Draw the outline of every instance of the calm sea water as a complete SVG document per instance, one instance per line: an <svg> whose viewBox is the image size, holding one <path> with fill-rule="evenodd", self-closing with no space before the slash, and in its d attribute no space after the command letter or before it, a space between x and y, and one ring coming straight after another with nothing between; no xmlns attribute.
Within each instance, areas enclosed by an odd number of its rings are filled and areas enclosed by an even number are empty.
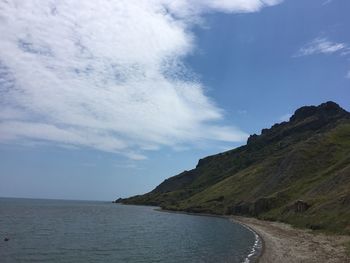
<svg viewBox="0 0 350 263"><path fill-rule="evenodd" d="M163 262L244 262L247 255L251 252L256 238L253 233L239 225L222 218L199 216L160 212L154 210L154 207L126 206L102 202L47 200L17 199L0 198L0 262ZM10 238L8 242L3 241L5 236Z"/></svg>

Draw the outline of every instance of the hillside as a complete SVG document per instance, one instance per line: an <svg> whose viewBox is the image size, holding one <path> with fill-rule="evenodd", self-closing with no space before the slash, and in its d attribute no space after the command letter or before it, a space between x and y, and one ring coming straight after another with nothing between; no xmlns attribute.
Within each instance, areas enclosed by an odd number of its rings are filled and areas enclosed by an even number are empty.
<svg viewBox="0 0 350 263"><path fill-rule="evenodd" d="M252 216L264 219L283 221L297 226L334 232L350 234L350 114L333 102L328 102L317 106L307 106L297 109L288 122L277 123L269 129L263 129L260 135L253 135L249 137L246 145L235 149L201 159L193 170L183 172L166 180L149 193L117 201L126 204L158 205L165 209L220 214L230 214Z"/></svg>

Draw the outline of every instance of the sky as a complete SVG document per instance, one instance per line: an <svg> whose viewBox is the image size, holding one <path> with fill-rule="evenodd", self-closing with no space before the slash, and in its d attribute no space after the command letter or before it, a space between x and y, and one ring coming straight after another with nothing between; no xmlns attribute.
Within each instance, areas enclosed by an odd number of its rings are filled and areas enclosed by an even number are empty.
<svg viewBox="0 0 350 263"><path fill-rule="evenodd" d="M331 99L350 111L350 18L348 14L350 4L349 0L176 0L101 0L97 1L55 0L0 1L0 196L38 198L97 200L109 200L147 192L169 177L194 167L200 158L244 145L249 135L288 119L299 106L320 104Z"/></svg>

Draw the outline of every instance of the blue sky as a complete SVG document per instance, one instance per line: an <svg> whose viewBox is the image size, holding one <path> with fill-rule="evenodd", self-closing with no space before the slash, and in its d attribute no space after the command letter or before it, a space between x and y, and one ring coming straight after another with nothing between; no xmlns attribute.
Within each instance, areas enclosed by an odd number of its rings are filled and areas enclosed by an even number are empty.
<svg viewBox="0 0 350 263"><path fill-rule="evenodd" d="M47 1L47 5L39 5L34 1L21 2L17 4L1 3L0 44L0 166L0 196L76 199L107 200L147 192L168 177L195 166L199 158L245 144L248 135L286 119L298 107L333 100L350 111L350 67L349 0L339 0L231 1L158 1L123 1L115 2L102 1L98 7L93 2L81 4L77 1Z"/></svg>

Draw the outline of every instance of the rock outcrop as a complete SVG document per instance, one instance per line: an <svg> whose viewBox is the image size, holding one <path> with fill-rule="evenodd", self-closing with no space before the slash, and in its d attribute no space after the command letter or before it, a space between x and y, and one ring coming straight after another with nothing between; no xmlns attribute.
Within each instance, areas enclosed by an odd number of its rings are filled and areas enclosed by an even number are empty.
<svg viewBox="0 0 350 263"><path fill-rule="evenodd" d="M349 200L350 192L350 114L334 102L327 102L317 106L307 106L297 109L289 121L276 124L268 129L263 129L260 135L255 134L249 137L247 144L235 149L200 159L196 167L166 180L152 191L146 194L124 199L117 201L127 204L133 204L156 205L166 209L217 214L236 214L283 221L301 226L317 229L324 228L330 231L350 231L350 204Z"/></svg>

